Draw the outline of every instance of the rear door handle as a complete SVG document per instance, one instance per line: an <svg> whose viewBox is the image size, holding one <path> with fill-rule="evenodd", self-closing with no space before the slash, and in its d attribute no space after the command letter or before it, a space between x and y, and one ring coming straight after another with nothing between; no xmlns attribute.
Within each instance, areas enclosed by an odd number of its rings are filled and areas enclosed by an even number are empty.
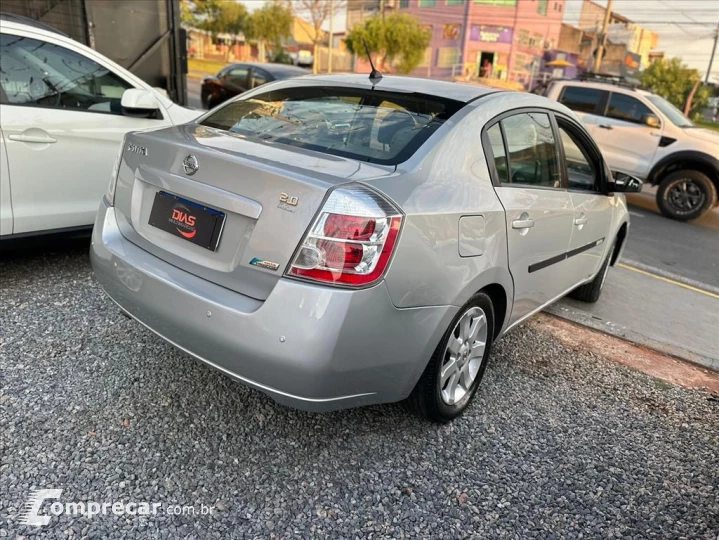
<svg viewBox="0 0 719 540"><path fill-rule="evenodd" d="M15 141L29 143L36 143L49 144L56 143L57 139L54 138L47 135L29 135L22 134L18 135L9 135L8 139Z"/></svg>
<svg viewBox="0 0 719 540"><path fill-rule="evenodd" d="M534 227L534 220L530 218L525 219L514 220L512 223L512 229L526 229Z"/></svg>
<svg viewBox="0 0 719 540"><path fill-rule="evenodd" d="M613 130L613 127L610 125L603 124L599 124L599 128L605 129L608 130Z"/></svg>
<svg viewBox="0 0 719 540"><path fill-rule="evenodd" d="M584 217L580 217L575 219L574 220L574 224L577 225L583 225L587 223L588 222L588 218Z"/></svg>

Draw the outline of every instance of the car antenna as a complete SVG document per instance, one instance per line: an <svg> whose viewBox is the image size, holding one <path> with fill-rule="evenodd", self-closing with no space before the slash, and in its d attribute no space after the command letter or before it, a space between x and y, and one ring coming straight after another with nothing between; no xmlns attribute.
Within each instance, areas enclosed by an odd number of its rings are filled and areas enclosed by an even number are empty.
<svg viewBox="0 0 719 540"><path fill-rule="evenodd" d="M370 81L373 86L383 78L383 75L376 69L372 59L369 47L367 41L363 40L368 59L371 67L371 72L369 76Z"/></svg>

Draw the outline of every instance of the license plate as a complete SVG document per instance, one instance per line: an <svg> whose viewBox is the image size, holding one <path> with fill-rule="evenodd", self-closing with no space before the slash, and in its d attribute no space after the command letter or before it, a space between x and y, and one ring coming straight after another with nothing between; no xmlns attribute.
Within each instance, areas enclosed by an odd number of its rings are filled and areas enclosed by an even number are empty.
<svg viewBox="0 0 719 540"><path fill-rule="evenodd" d="M160 191L155 196L149 220L150 225L186 240L192 243L212 251L216 251L225 221L225 213L185 199Z"/></svg>

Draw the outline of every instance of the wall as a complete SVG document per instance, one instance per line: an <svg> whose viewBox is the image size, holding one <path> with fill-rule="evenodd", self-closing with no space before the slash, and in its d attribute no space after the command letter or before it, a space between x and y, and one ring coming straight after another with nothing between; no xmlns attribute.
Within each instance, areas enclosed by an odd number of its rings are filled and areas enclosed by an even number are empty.
<svg viewBox="0 0 719 540"><path fill-rule="evenodd" d="M546 48L554 48L558 42L566 0L467 0L408 0L407 7L399 10L415 16L432 30L431 51L426 54L426 62L414 71L414 75L436 78L448 78L454 75L478 75L482 52L495 54L492 76L528 84L534 62L537 71ZM396 6L406 4L397 0Z"/></svg>
<svg viewBox="0 0 719 540"><path fill-rule="evenodd" d="M566 24L562 24L556 50L578 54L579 52L583 34L582 30L576 27Z"/></svg>

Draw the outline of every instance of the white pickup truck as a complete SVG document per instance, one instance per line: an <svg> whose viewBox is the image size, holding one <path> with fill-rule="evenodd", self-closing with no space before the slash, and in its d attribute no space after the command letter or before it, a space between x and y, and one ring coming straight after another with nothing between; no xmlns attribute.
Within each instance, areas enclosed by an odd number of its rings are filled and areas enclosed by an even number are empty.
<svg viewBox="0 0 719 540"><path fill-rule="evenodd" d="M661 96L625 85L602 82L575 80L556 80L548 84L543 94L573 110L582 121L599 146L612 170L637 177L653 185L658 185L657 204L662 213L671 218L684 221L698 218L717 204L717 192L719 188L719 133L697 127L675 107Z"/></svg>

